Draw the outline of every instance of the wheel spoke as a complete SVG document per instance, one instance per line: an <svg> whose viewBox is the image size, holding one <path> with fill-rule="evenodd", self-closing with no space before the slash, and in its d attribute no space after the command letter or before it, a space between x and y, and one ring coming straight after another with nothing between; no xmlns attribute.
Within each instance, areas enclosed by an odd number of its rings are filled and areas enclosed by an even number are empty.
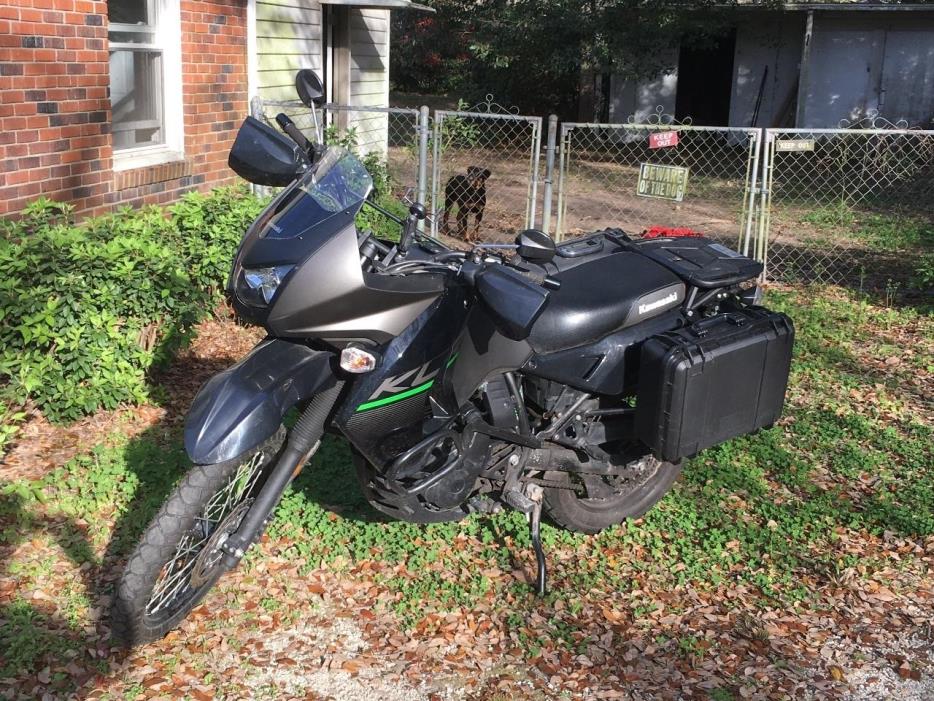
<svg viewBox="0 0 934 701"><path fill-rule="evenodd" d="M199 556L215 530L256 486L267 458L265 451L258 451L240 465L235 475L207 501L199 516L195 516L195 527L181 538L172 556L165 564L155 584L145 609L147 614L152 615L169 606L190 588L191 574ZM221 558L210 558L209 568L215 566ZM199 565L199 571L203 571L205 566Z"/></svg>

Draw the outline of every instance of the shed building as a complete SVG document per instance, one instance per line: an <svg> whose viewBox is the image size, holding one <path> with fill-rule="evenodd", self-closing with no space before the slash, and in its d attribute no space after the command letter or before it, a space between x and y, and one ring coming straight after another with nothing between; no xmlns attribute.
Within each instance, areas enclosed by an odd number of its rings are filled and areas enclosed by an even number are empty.
<svg viewBox="0 0 934 701"><path fill-rule="evenodd" d="M632 115L641 122L659 107L681 119L690 117L695 124L716 126L830 128L876 116L914 126L934 127L934 5L869 2L787 3L783 10L737 7L735 25L714 44L701 50L685 45L669 54L671 69L651 80L630 81L612 77L608 102L610 121L622 122Z"/></svg>

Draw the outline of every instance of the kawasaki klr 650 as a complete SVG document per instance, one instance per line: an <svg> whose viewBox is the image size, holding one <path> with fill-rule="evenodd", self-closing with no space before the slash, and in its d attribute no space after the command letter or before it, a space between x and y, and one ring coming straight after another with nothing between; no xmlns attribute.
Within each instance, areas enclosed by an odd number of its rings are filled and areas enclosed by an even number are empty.
<svg viewBox="0 0 934 701"><path fill-rule="evenodd" d="M772 424L782 412L794 332L789 318L757 306L760 264L705 238L633 240L616 228L558 244L540 231L523 231L511 245L478 245L467 251L454 249L420 232L425 207L413 203L396 244L355 227L355 214L369 202L372 180L358 158L343 149L308 140L285 115L277 116L281 132L248 116L230 153L229 166L252 183L284 187L245 234L233 264L227 292L240 319L264 327L268 336L237 364L208 381L194 400L184 429L185 448L194 466L164 503L128 560L116 597L115 632L132 646L160 638L180 623L224 573L235 566L268 523L287 485L315 452L325 432L343 436L352 447L360 487L374 508L396 519L424 523L461 519L469 513L515 508L528 515L538 564L537 591L545 589L545 561L538 532L542 511L561 527L590 534L644 513L667 492L681 470L681 460L705 448ZM313 116L324 101L319 77L306 69L295 78L298 94ZM295 406L301 414L289 431L282 418Z"/></svg>

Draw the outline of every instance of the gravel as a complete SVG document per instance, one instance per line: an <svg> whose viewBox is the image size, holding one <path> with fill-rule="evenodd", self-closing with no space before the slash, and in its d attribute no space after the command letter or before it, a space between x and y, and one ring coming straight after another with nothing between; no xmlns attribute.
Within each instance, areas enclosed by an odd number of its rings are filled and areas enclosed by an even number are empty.
<svg viewBox="0 0 934 701"><path fill-rule="evenodd" d="M847 656L855 662L853 668L845 669L845 677L850 686L850 692L844 697L849 701L934 701L934 641L927 635L916 634L890 640L883 646L852 645Z"/></svg>
<svg viewBox="0 0 934 701"><path fill-rule="evenodd" d="M244 673L244 684L254 689L275 688L291 697L316 697L344 701L459 701L464 698L465 690L459 685L436 680L414 684L405 678L403 664L386 661L374 660L354 619L336 617L330 618L325 611L324 619L301 621L289 627L284 627L265 639L264 648L273 656L285 654L296 660L296 665L270 664L252 667ZM236 655L231 658L232 663L240 658ZM355 663L362 656L358 670ZM347 667L354 668L353 672L346 671Z"/></svg>

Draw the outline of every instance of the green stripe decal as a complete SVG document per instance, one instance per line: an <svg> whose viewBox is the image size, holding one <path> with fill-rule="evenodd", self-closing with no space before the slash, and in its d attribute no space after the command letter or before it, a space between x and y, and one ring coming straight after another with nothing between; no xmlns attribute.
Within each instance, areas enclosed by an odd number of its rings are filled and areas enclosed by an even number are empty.
<svg viewBox="0 0 934 701"><path fill-rule="evenodd" d="M434 385L434 380L431 380L419 386L388 397L372 401L359 405L356 411L361 412L387 405L428 391Z"/></svg>
<svg viewBox="0 0 934 701"><path fill-rule="evenodd" d="M434 385L434 380L430 380L425 383L417 387L377 400L372 401L359 405L355 412L361 412L387 405L428 391ZM458 357L459 353L455 353L447 362L445 367L449 368L454 364Z"/></svg>

